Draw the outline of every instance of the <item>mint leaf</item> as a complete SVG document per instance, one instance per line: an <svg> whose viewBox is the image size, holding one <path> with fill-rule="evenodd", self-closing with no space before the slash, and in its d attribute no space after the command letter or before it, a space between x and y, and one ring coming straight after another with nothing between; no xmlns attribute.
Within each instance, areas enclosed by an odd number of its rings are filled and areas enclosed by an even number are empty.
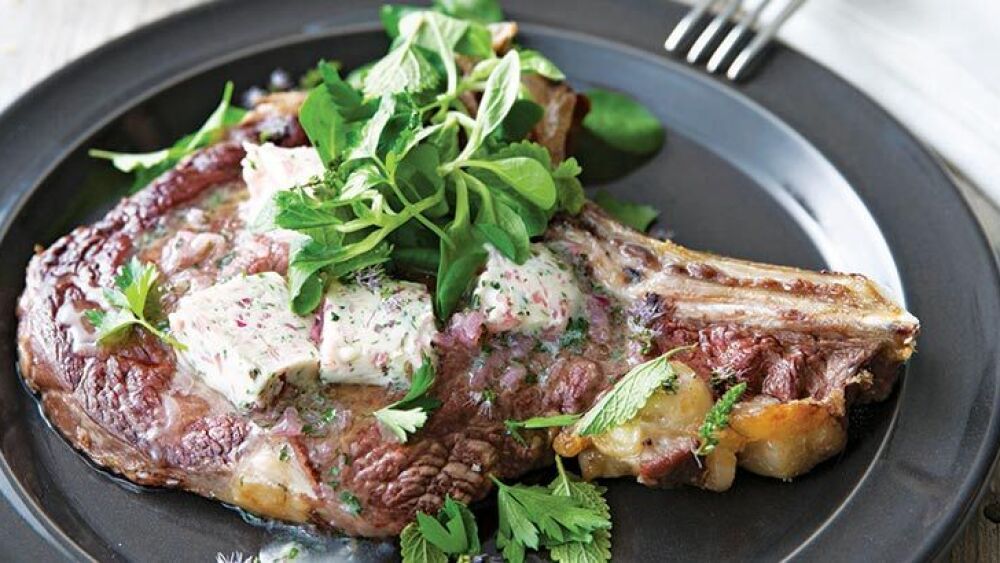
<svg viewBox="0 0 1000 563"><path fill-rule="evenodd" d="M478 534L478 528L473 514L465 505L454 500L450 496L446 496L444 504L435 518L419 511L416 516L416 522L409 524L404 530L401 536L401 550L404 563L431 561L447 561L448 555L465 556L478 554L481 550Z"/></svg>
<svg viewBox="0 0 1000 563"><path fill-rule="evenodd" d="M677 377L669 361L670 357L680 352L687 351L691 347L682 347L673 349L659 357L634 367L627 373L585 413L576 426L576 433L581 436L599 435L632 419L643 406L654 391Z"/></svg>
<svg viewBox="0 0 1000 563"><path fill-rule="evenodd" d="M614 218L623 224L641 232L645 232L660 213L649 205L631 203L619 200L604 190L600 190L595 196L594 201Z"/></svg>
<svg viewBox="0 0 1000 563"><path fill-rule="evenodd" d="M436 27L448 49L453 49L469 29L470 23L461 19L457 19L443 14L431 11L413 11L405 14L398 22L399 36L406 38L414 36L414 44L430 51L436 51L439 46L436 39L430 29L432 25Z"/></svg>
<svg viewBox="0 0 1000 563"><path fill-rule="evenodd" d="M430 89L437 85L439 77L435 69L415 47L416 36L412 35L391 50L388 54L373 65L364 79L364 95L369 98L376 98L385 94L392 94L406 92L416 93Z"/></svg>
<svg viewBox="0 0 1000 563"><path fill-rule="evenodd" d="M503 232L507 234L513 246L513 252L506 256L518 264L522 264L530 258L530 237L525 224L520 215L502 200L496 200L494 207L496 218L496 223Z"/></svg>
<svg viewBox="0 0 1000 563"><path fill-rule="evenodd" d="M396 101L391 95L384 95L381 99L377 110L373 116L367 121L361 129L360 140L349 155L348 160L368 158L377 158L379 143L386 126L396 110Z"/></svg>
<svg viewBox="0 0 1000 563"><path fill-rule="evenodd" d="M583 128L615 149L634 154L645 155L655 153L662 147L665 135L663 127L658 118L643 106L628 96L620 93L597 89L586 92L591 107L583 121Z"/></svg>
<svg viewBox="0 0 1000 563"><path fill-rule="evenodd" d="M400 536L401 556L404 563L448 563L448 557L442 550L427 540L421 532L417 523L414 522L407 525L403 530Z"/></svg>
<svg viewBox="0 0 1000 563"><path fill-rule="evenodd" d="M521 99L515 101L511 109L498 128L493 132L503 142L515 142L523 140L531 131L544 115L544 108L531 100Z"/></svg>

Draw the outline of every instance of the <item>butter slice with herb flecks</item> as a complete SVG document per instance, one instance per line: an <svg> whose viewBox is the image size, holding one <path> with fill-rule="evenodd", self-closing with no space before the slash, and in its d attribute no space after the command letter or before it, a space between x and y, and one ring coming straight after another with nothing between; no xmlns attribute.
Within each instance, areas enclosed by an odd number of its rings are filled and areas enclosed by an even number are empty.
<svg viewBox="0 0 1000 563"><path fill-rule="evenodd" d="M315 381L318 369L318 349L310 338L312 319L297 316L289 308L289 292L284 278L277 273L270 272L247 276L240 276L182 297L169 319L172 332L188 349L179 353L181 360L199 374L205 384L226 396L234 405L243 408L266 405L287 381L303 386Z"/></svg>

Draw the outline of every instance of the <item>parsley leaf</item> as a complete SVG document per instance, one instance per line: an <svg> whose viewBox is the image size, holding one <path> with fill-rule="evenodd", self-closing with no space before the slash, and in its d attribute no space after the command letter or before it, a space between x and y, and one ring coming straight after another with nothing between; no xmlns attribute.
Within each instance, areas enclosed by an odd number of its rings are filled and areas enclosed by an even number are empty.
<svg viewBox="0 0 1000 563"><path fill-rule="evenodd" d="M504 423L508 434L523 446L527 446L526 442L519 432L520 429L539 429L553 427L559 427L571 425L581 418L581 414L560 414L556 415L530 418L522 421L507 419Z"/></svg>
<svg viewBox="0 0 1000 563"><path fill-rule="evenodd" d="M119 341L127 334L128 329L134 326L141 326L168 344L179 350L184 350L185 346L172 337L155 326L147 318L147 308L158 309L158 295L155 286L159 273L153 264L141 264L135 256L124 265L115 279L115 289L105 289L104 296L113 309L108 311L96 310L88 310L84 314L97 331L97 340L99 344L107 344Z"/></svg>
<svg viewBox="0 0 1000 563"><path fill-rule="evenodd" d="M690 347L676 348L657 358L634 367L627 373L585 413L576 426L576 433L581 436L599 435L632 419L645 404L651 394L665 383L669 383L677 377L669 361L670 357L680 352L687 351Z"/></svg>
<svg viewBox="0 0 1000 563"><path fill-rule="evenodd" d="M602 190L596 194L594 201L613 217L623 224L641 232L645 232L660 213L649 205L630 203L616 199L606 191Z"/></svg>
<svg viewBox="0 0 1000 563"><path fill-rule="evenodd" d="M604 497L605 488L588 482L581 481L575 476L565 471L560 456L555 456L558 474L549 487L553 494L572 498L578 501L582 506L591 510L607 521L607 527L593 531L591 542L573 541L548 546L552 560L561 563L599 563L611 561L611 520L610 509Z"/></svg>
<svg viewBox="0 0 1000 563"><path fill-rule="evenodd" d="M598 511L583 505L581 501L569 496L555 494L547 488L538 486L507 485L493 478L498 490L499 525L497 544L507 561L518 563L523 562L526 549L537 549L544 545L557 545L569 542L592 542L596 531L610 528L610 521Z"/></svg>
<svg viewBox="0 0 1000 563"><path fill-rule="evenodd" d="M242 109L230 106L234 87L232 82L227 82L220 103L200 128L194 133L182 138L169 148L147 153L124 153L94 149L87 152L91 157L110 160L115 167L122 172L135 174L132 192L138 191L151 181L177 164L182 158L195 151L206 146L215 140L224 128L234 125L242 119L246 112Z"/></svg>
<svg viewBox="0 0 1000 563"><path fill-rule="evenodd" d="M408 435L413 433L423 426L427 419L429 412L441 405L439 401L425 394L433 385L435 378L433 366L429 359L425 358L424 362L420 368L414 372L409 390L403 398L374 412L375 417L385 428L391 432L403 443L407 441Z"/></svg>
<svg viewBox="0 0 1000 563"><path fill-rule="evenodd" d="M701 443L695 453L699 456L704 456L710 454L718 444L718 433L727 428L729 424L729 418L732 410L747 389L747 382L741 382L727 390L713 406L706 415L698 433Z"/></svg>

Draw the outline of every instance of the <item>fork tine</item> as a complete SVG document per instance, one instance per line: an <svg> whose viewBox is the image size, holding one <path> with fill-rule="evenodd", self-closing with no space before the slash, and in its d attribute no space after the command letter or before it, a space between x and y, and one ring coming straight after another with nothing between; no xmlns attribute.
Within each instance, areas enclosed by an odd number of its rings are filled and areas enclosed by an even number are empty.
<svg viewBox="0 0 1000 563"><path fill-rule="evenodd" d="M692 7L684 17L677 23L665 41L664 48L669 52L673 52L685 41L695 25L717 0L701 0L699 3Z"/></svg>
<svg viewBox="0 0 1000 563"><path fill-rule="evenodd" d="M689 63L695 64L699 61L706 50L713 42L740 5L741 0L726 0L722 10L715 16L698 37L689 51L686 58Z"/></svg>
<svg viewBox="0 0 1000 563"><path fill-rule="evenodd" d="M763 11L771 0L762 0L754 9L746 13L734 26L716 49L710 58L706 66L707 70L712 73L717 72L733 53L738 44L749 31L753 27Z"/></svg>
<svg viewBox="0 0 1000 563"><path fill-rule="evenodd" d="M777 32L783 23L803 4L805 0L790 0L774 18L764 27L760 29L754 38L738 55L726 73L727 78L734 81L738 80L744 73L750 63L760 54Z"/></svg>

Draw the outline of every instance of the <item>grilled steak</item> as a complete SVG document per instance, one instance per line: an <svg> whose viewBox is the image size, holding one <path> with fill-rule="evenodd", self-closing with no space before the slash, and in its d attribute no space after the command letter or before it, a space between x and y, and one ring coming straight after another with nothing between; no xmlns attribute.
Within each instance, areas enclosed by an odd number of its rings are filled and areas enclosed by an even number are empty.
<svg viewBox="0 0 1000 563"><path fill-rule="evenodd" d="M97 463L137 483L180 488L234 504L263 515L368 536L396 535L418 510L434 512L447 495L467 503L484 497L491 489L490 475L506 480L552 462L554 449L565 455L579 455L586 476L633 475L648 485L690 484L718 490L729 487L736 463L761 474L790 478L843 449L848 404L883 399L892 388L898 368L912 353L918 322L862 276L806 272L692 252L624 228L590 204L578 216L555 219L538 251L556 259L583 297L583 319L531 337L505 328L505 320L471 307L455 314L433 338L438 378L430 393L442 403L422 429L403 444L370 415L403 394L404 390L370 385L335 384L307 393L287 385L267 404L246 411L206 385L170 347L141 329L115 346L99 346L82 312L102 305L101 288L111 287L116 270L133 255L158 266L164 287L163 313L172 313L183 296L237 275L286 271L289 241L248 229L238 210L248 193L241 177L242 143L265 136L276 145L290 147L306 143L294 113L299 99L290 95L267 100L220 142L187 159L136 196L125 199L96 224L78 228L32 258L19 308L19 346L22 375L39 395L47 416L74 446ZM675 357L686 364L676 395L653 397L628 435L612 433L586 440L548 430L524 430L518 440L505 431L504 420L584 411L634 364L684 344L696 347ZM687 417L700 420L712 400L740 381L749 387L717 449L703 461L696 458L697 437ZM318 334L324 318L309 319Z"/></svg>

